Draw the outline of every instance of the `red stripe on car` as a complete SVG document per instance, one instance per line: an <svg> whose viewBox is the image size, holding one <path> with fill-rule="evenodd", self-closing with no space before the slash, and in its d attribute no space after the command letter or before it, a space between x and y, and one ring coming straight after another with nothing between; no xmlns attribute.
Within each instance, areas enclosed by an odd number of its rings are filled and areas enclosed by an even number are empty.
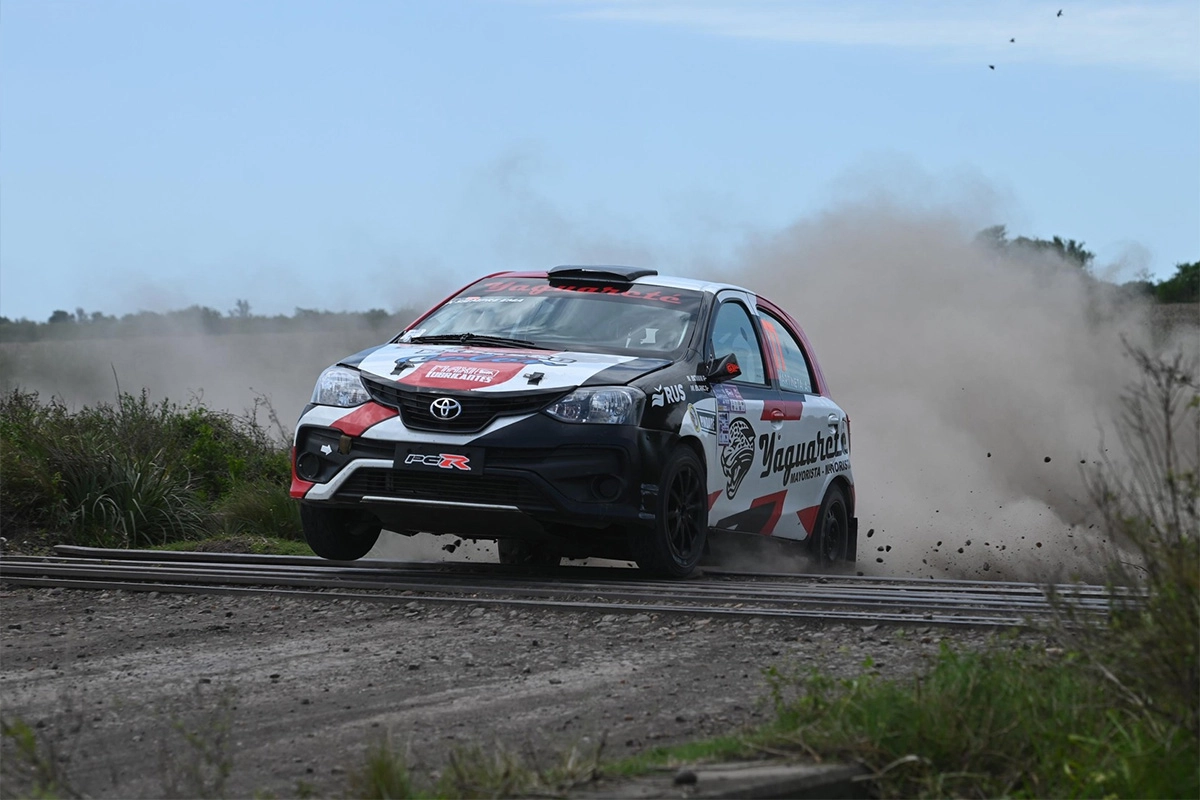
<svg viewBox="0 0 1200 800"><path fill-rule="evenodd" d="M299 478L295 470L295 448L291 448L291 484L289 492L291 498L300 499L304 497L308 490L312 488L315 484L313 482L305 481Z"/></svg>
<svg viewBox="0 0 1200 800"><path fill-rule="evenodd" d="M766 496L755 499L751 504L750 508L755 508L768 505L772 506L771 513L764 526L759 532L764 535L771 535L781 515L784 502L787 492L784 490L771 495Z"/></svg>
<svg viewBox="0 0 1200 800"><path fill-rule="evenodd" d="M330 426L349 436L356 437L360 436L368 429L378 423L395 416L399 413L396 409L383 406L373 401L369 401L336 421Z"/></svg>
<svg viewBox="0 0 1200 800"><path fill-rule="evenodd" d="M800 522L805 531L810 535L813 533L816 517L819 510L819 506L813 506L799 510L797 513Z"/></svg>
<svg viewBox="0 0 1200 800"><path fill-rule="evenodd" d="M801 419L803 408L803 402L796 400L765 400L764 404L761 419L765 421L793 421Z"/></svg>

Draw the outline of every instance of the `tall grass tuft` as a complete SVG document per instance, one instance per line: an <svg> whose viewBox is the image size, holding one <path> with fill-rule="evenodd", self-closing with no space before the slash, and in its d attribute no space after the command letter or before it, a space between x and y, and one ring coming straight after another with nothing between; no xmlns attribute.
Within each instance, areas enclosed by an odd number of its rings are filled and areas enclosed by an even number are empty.
<svg viewBox="0 0 1200 800"><path fill-rule="evenodd" d="M390 736L385 739L369 747L363 766L349 773L349 784L351 796L365 800L406 800L415 796L413 787L405 756L394 749Z"/></svg>

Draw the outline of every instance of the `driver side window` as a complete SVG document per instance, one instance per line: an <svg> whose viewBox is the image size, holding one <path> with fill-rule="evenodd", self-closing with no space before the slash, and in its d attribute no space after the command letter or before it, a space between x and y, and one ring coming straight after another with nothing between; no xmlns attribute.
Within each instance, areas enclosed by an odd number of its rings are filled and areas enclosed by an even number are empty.
<svg viewBox="0 0 1200 800"><path fill-rule="evenodd" d="M735 354L742 372L733 382L749 383L762 385L767 383L762 352L749 312L739 302L727 301L720 305L713 323L710 343L713 355L718 358L731 353Z"/></svg>

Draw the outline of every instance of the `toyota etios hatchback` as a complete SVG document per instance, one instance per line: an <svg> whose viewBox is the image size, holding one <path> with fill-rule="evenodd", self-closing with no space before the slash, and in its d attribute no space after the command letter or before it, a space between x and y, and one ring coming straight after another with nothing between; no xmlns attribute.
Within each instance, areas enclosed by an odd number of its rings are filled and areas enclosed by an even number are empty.
<svg viewBox="0 0 1200 800"><path fill-rule="evenodd" d="M318 556L342 560L359 559L371 549L383 529L409 535L422 531L497 541L502 563L555 565L561 557L634 559L646 571L675 578L690 575L703 555L710 530L803 542L820 565L855 559L857 530L849 418L832 399L805 335L785 311L747 289L725 284L659 276L654 270L615 266L560 266L545 272L500 273L483 278L441 303L388 343L349 356L322 372L296 430L291 495L299 500L306 539Z"/></svg>

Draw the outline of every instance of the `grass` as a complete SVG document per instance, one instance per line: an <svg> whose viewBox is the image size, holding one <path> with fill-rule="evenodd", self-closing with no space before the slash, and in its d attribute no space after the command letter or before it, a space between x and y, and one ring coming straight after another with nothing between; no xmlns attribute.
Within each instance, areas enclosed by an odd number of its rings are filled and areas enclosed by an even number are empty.
<svg viewBox="0 0 1200 800"><path fill-rule="evenodd" d="M315 555L306 542L274 537L245 534L218 536L204 539L173 542L157 549L174 552L244 553L262 555L311 556Z"/></svg>
<svg viewBox="0 0 1200 800"><path fill-rule="evenodd" d="M0 462L4 465L0 491L0 523L11 546L59 543L109 547L160 547L174 542L205 539L217 535L255 534L294 540L302 539L298 509L288 496L290 467L287 443L257 420L260 410L279 427L270 406L259 398L253 411L241 416L210 410L196 402L183 406L166 401L151 402L146 395L119 394L116 402L72 410L53 399L44 403L36 394L16 390L0 397Z"/></svg>

